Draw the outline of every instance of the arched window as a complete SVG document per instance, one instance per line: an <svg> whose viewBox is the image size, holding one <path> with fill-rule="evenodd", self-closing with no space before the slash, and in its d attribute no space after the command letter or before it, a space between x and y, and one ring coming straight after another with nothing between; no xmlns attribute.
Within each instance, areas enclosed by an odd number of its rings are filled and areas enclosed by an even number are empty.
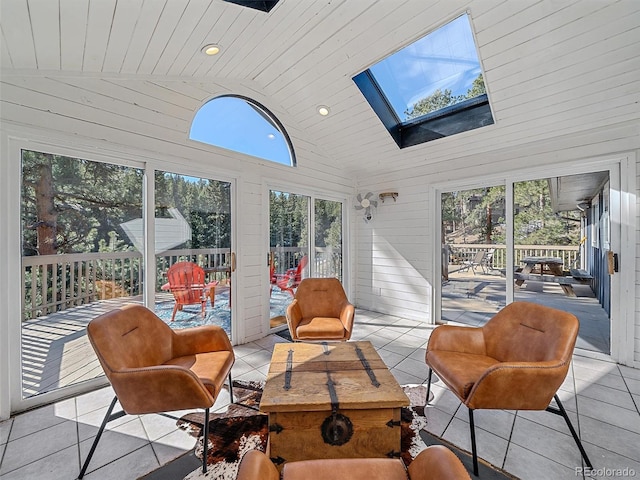
<svg viewBox="0 0 640 480"><path fill-rule="evenodd" d="M210 100L199 109L193 120L190 131L189 138L194 140L289 166L296 166L295 155L291 141L282 124L262 105L248 98L236 95L223 95Z"/></svg>

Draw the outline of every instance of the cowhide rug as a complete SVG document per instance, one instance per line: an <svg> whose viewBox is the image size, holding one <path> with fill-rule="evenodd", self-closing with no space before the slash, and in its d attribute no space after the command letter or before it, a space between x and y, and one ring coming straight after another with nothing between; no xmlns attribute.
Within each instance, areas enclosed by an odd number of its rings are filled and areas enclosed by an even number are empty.
<svg viewBox="0 0 640 480"><path fill-rule="evenodd" d="M183 480L197 480L201 479L216 480L234 480L243 455L250 449L266 450L268 435L268 427L267 416L257 412L263 387L263 383L250 383L234 381L233 392L237 402L230 405L226 413L210 414L210 426L207 474L203 474L200 467L186 476ZM412 385L402 387L410 400L411 407L401 409L401 448L403 461L408 465L417 454L427 446L418 432L426 427L426 420L424 416L424 406L426 398L426 385ZM204 421L204 413L191 413L182 417L178 422L178 426L189 432L194 436L200 436ZM202 442L199 441L195 449L195 455L202 459Z"/></svg>

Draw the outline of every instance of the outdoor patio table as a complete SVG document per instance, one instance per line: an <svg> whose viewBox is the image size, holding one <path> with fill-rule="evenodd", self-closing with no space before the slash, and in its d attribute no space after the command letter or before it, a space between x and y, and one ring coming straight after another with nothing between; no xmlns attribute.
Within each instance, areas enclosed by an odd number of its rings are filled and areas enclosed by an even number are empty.
<svg viewBox="0 0 640 480"><path fill-rule="evenodd" d="M557 276L563 276L563 272L562 268L563 262L561 258L555 257L526 257L521 260L525 265L522 271L523 274L531 274L535 269L536 265L540 265L540 275L547 273Z"/></svg>
<svg viewBox="0 0 640 480"><path fill-rule="evenodd" d="M526 280L533 280L558 284L562 289L565 295L571 297L575 297L576 295L571 284L580 282L569 276L565 276L562 268L563 262L561 258L553 257L526 257L521 260L525 265L522 271L514 273L516 287L522 286ZM539 271L535 268L539 265Z"/></svg>

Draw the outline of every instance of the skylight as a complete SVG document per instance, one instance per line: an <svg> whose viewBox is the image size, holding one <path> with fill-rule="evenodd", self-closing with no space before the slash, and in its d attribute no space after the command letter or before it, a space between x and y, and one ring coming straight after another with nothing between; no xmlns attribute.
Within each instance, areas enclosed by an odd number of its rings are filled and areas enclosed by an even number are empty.
<svg viewBox="0 0 640 480"><path fill-rule="evenodd" d="M266 12L270 12L275 6L279 0L222 0L229 3L233 3L241 6L250 8Z"/></svg>
<svg viewBox="0 0 640 480"><path fill-rule="evenodd" d="M295 166L296 162L292 144L281 123L263 106L245 97L228 95L215 98L203 105L196 114L192 123L189 138L194 140L267 160L289 166Z"/></svg>
<svg viewBox="0 0 640 480"><path fill-rule="evenodd" d="M465 14L373 65L353 79L398 144L401 148L432 140L493 123L482 73L468 15Z"/></svg>

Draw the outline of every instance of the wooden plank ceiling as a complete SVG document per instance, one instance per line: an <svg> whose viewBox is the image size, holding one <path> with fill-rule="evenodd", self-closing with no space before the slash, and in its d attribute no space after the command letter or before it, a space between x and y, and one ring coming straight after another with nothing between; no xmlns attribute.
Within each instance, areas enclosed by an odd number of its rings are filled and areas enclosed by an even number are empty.
<svg viewBox="0 0 640 480"><path fill-rule="evenodd" d="M278 115L302 150L331 160L353 178L430 165L440 169L452 158L473 160L475 155L637 120L640 85L640 3L636 0L464 0L282 0L268 13L217 0L2 0L0 7L0 48L2 119L18 123L34 123L29 112L59 110L70 123L65 128L81 128L70 120L88 121L86 107L90 103L103 125L183 144L194 110L215 94L233 92L252 95ZM350 78L384 57L466 11L470 12L496 125L405 149L399 150ZM209 58L199 51L206 43L217 43L223 48L219 55ZM325 118L316 114L317 105L329 105L332 114ZM310 155L299 155L299 166L312 161Z"/></svg>

